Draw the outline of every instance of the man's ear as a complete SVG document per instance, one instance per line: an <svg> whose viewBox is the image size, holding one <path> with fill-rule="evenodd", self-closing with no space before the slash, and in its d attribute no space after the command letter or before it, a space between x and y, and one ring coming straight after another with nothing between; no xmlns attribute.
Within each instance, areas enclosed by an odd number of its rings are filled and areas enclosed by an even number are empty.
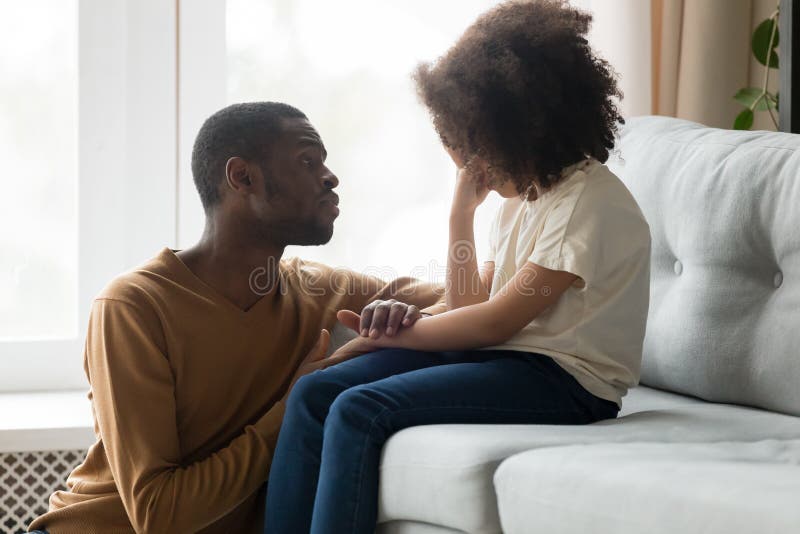
<svg viewBox="0 0 800 534"><path fill-rule="evenodd" d="M238 193L244 193L249 191L252 186L252 179L250 175L250 167L246 161L239 156L228 158L225 169L227 186Z"/></svg>

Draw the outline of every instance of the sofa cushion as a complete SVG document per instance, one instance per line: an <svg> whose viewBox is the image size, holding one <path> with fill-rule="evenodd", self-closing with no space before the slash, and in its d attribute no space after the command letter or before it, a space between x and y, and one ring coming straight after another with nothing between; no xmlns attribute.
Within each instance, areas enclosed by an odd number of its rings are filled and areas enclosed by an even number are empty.
<svg viewBox="0 0 800 534"><path fill-rule="evenodd" d="M376 529L375 534L465 534L463 531L450 529L448 528L421 522L413 521L391 521L391 522L379 524Z"/></svg>
<svg viewBox="0 0 800 534"><path fill-rule="evenodd" d="M561 534L584 534L588 532L671 534L682 532L713 534L787 533L800 531L800 441L770 441L754 443L668 444L641 443L563 447L526 452L510 458L499 467L495 477L502 527L505 534L524 534L557 532Z"/></svg>
<svg viewBox="0 0 800 534"><path fill-rule="evenodd" d="M492 479L496 468L504 459L526 450L578 444L642 442L711 442L727 440L755 441L771 438L787 439L800 437L800 418L739 406L713 404L652 389L640 387L632 390L624 400L624 417L583 426L527 425L436 425L413 427L393 435L384 447L380 474L379 503L379 522L414 520L476 534L501 532Z"/></svg>
<svg viewBox="0 0 800 534"><path fill-rule="evenodd" d="M644 347L641 383L718 402L744 404L800 415L800 330L796 326L800 292L800 135L774 132L747 132L715 129L679 119L663 117L632 117L621 131L617 155L607 163L633 193L651 227L652 247L650 308Z"/></svg>

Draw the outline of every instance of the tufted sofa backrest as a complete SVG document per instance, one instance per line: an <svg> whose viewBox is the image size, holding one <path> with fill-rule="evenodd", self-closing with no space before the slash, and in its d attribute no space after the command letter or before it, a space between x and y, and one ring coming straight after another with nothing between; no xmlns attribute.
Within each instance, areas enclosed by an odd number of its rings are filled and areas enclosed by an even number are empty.
<svg viewBox="0 0 800 534"><path fill-rule="evenodd" d="M715 129L679 119L652 116L631 118L622 129L617 153L607 164L632 191L650 225L652 236L651 294L641 380L643 384L716 402L745 404L800 416L800 135L770 132L743 132Z"/></svg>

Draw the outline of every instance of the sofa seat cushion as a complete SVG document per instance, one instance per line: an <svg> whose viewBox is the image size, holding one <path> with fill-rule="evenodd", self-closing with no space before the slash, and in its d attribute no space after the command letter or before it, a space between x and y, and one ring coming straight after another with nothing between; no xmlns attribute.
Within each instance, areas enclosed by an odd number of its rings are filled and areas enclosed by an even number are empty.
<svg viewBox="0 0 800 534"><path fill-rule="evenodd" d="M380 475L379 522L412 520L477 534L501 532L492 478L499 463L512 455L532 449L579 444L645 442L681 442L754 441L772 438L781 439L800 438L800 418L740 406L713 404L686 397L640 387L632 390L623 402L624 412L620 418L583 426L527 425L436 425L413 427L393 435L384 447Z"/></svg>
<svg viewBox="0 0 800 534"><path fill-rule="evenodd" d="M445 527L414 521L391 521L386 523L380 523L376 529L375 534L467 534L460 530L456 530Z"/></svg>
<svg viewBox="0 0 800 534"><path fill-rule="evenodd" d="M526 452L507 459L496 471L495 481L503 530L506 534L524 534L557 532L561 534L583 534L590 532L669 534L688 532L708 534L735 534L800 532L800 440L770 440L752 443L670 444L641 443L592 445L552 448Z"/></svg>

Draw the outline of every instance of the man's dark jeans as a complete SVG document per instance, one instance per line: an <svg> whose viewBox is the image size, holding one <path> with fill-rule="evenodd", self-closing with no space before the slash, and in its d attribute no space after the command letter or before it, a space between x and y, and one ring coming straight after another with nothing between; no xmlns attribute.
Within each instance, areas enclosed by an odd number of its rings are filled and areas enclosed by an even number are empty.
<svg viewBox="0 0 800 534"><path fill-rule="evenodd" d="M490 350L436 353L391 349L362 356L303 377L295 385L289 397L269 477L265 531L269 534L373 533L376 525L379 464L382 445L393 433L410 426L448 423L481 424L583 424L616 417L619 409L615 403L593 396L549 357L532 353Z"/></svg>

